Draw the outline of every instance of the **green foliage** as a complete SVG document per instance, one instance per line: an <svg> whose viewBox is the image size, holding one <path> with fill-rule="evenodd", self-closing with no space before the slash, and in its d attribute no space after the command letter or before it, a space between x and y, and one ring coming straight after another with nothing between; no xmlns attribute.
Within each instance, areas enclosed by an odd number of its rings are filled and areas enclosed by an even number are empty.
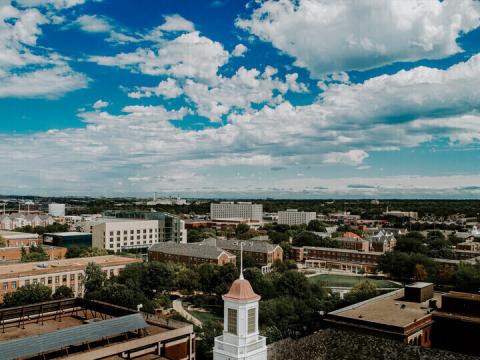
<svg viewBox="0 0 480 360"><path fill-rule="evenodd" d="M74 293L72 289L70 287L63 285L59 287L58 287L52 297L55 300L70 298L74 297Z"/></svg>
<svg viewBox="0 0 480 360"><path fill-rule="evenodd" d="M254 267L256 266L256 262L254 257L251 255L247 254L243 254L243 267L244 269Z"/></svg>
<svg viewBox="0 0 480 360"><path fill-rule="evenodd" d="M338 242L334 239L328 238L322 238L312 232L306 231L302 231L294 236L293 241L293 246L312 246L323 247L338 248L339 246Z"/></svg>
<svg viewBox="0 0 480 360"><path fill-rule="evenodd" d="M201 340L197 341L196 352L196 356L199 360L206 359L211 359L213 355L212 354L212 350L214 346L214 338L221 335L223 331L223 327L222 324L216 321L210 321L206 320L203 324L202 328L197 330L198 338Z"/></svg>
<svg viewBox="0 0 480 360"><path fill-rule="evenodd" d="M321 222L318 220L311 220L308 224L306 229L309 231L320 232L325 232L326 230L326 225Z"/></svg>
<svg viewBox="0 0 480 360"><path fill-rule="evenodd" d="M107 250L94 247L93 248L84 246L79 246L75 245L71 247L67 250L66 258L92 257L99 256L104 256L109 254Z"/></svg>
<svg viewBox="0 0 480 360"><path fill-rule="evenodd" d="M107 279L107 275L103 271L99 265L94 263L89 263L86 268L85 272L84 283L85 293L85 297L91 299L95 299L94 293L103 287Z"/></svg>
<svg viewBox="0 0 480 360"><path fill-rule="evenodd" d="M205 229L189 229L187 233L187 242L190 243L196 242L200 242L210 237L212 237L216 236L216 232L212 229L207 228Z"/></svg>
<svg viewBox="0 0 480 360"><path fill-rule="evenodd" d="M18 306L32 304L51 300L52 290L47 286L42 284L36 283L38 284L32 284L26 285L20 288L16 291L11 293L7 293L4 298L4 305L7 307Z"/></svg>
<svg viewBox="0 0 480 360"><path fill-rule="evenodd" d="M3 236L1 234L0 237L0 248L6 247L7 243L7 242Z"/></svg>
<svg viewBox="0 0 480 360"><path fill-rule="evenodd" d="M64 224L54 223L55 224L45 226L45 227L40 226L32 227L31 225L23 226L25 227L16 228L15 231L30 233L36 233L40 235L43 235L44 233L63 232L69 231L69 226L68 224Z"/></svg>
<svg viewBox="0 0 480 360"><path fill-rule="evenodd" d="M239 235L247 233L250 229L250 226L246 224L240 224L236 227L235 232L236 236L238 237Z"/></svg>
<svg viewBox="0 0 480 360"><path fill-rule="evenodd" d="M136 310L138 305L142 304L143 306L142 310L148 312L153 312L153 305L151 301L146 298L144 294L133 289L124 284L114 283L110 283L100 289L90 293L90 298L97 300L106 302L114 304Z"/></svg>
<svg viewBox="0 0 480 360"><path fill-rule="evenodd" d="M177 280L176 280L178 288L181 290L185 290L189 293L191 293L196 289L200 288L200 277L196 272L191 269L188 269L188 268L181 271L177 274Z"/></svg>
<svg viewBox="0 0 480 360"><path fill-rule="evenodd" d="M480 290L480 265L476 264L475 265L469 264L463 264L461 263L458 269L453 276L453 280L455 284L456 290L468 292L477 294Z"/></svg>
<svg viewBox="0 0 480 360"><path fill-rule="evenodd" d="M284 242L288 242L289 240L289 234L286 232L268 231L267 234L269 237L270 241L274 244L278 244Z"/></svg>
<svg viewBox="0 0 480 360"><path fill-rule="evenodd" d="M42 246L37 246L33 244L29 246L29 250L28 254L26 250L23 246L21 252L21 262L25 262L44 261L49 260L49 257Z"/></svg>
<svg viewBox="0 0 480 360"><path fill-rule="evenodd" d="M377 288L373 282L366 279L358 283L352 288L350 292L346 294L344 298L346 302L352 304L366 300L373 297L377 296L378 292L377 293Z"/></svg>

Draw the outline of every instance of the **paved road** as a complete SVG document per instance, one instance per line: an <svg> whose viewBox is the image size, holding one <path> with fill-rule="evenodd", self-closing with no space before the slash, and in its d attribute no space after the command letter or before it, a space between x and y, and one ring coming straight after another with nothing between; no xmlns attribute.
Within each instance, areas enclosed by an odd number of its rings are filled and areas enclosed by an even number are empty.
<svg viewBox="0 0 480 360"><path fill-rule="evenodd" d="M194 317L187 311L185 309L183 306L182 301L181 299L177 299L173 301L173 309L176 311L183 317L187 320L190 321L197 326L202 327L202 322L196 318Z"/></svg>

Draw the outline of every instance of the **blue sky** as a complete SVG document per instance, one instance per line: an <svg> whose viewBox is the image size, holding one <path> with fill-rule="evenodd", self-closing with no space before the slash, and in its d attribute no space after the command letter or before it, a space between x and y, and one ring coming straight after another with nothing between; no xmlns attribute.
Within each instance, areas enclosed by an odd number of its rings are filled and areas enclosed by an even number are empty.
<svg viewBox="0 0 480 360"><path fill-rule="evenodd" d="M0 93L0 167L3 193L50 195L145 195L155 192L188 196L275 197L347 197L478 198L480 147L480 2L472 0L339 1L315 0L246 1L112 0L0 0Z"/></svg>

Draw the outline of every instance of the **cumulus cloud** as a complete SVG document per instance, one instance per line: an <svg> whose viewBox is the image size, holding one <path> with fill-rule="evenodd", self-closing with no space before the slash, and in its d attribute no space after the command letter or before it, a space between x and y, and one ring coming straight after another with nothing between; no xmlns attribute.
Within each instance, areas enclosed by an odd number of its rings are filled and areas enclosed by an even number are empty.
<svg viewBox="0 0 480 360"><path fill-rule="evenodd" d="M16 0L16 3L24 7L33 7L46 6L50 6L56 9L63 9L68 8L86 3L89 0ZM100 0L91 0L94 1L102 1Z"/></svg>
<svg viewBox="0 0 480 360"><path fill-rule="evenodd" d="M346 152L337 152L327 153L324 158L324 163L332 163L336 164L338 163L343 164L354 165L358 165L362 163L368 156L366 152L362 150L351 150Z"/></svg>
<svg viewBox="0 0 480 360"><path fill-rule="evenodd" d="M177 14L173 14L175 15L170 15L164 16L165 20L164 24L160 25L158 28L163 31L171 31L176 32L174 31L187 32L191 32L195 31L195 28L193 23L187 20L181 16Z"/></svg>
<svg viewBox="0 0 480 360"><path fill-rule="evenodd" d="M245 53L248 49L245 45L241 44L237 44L232 52L232 56L237 57L245 56L244 55Z"/></svg>
<svg viewBox="0 0 480 360"><path fill-rule="evenodd" d="M112 30L112 26L106 18L101 16L93 15L82 15L75 20L74 24L78 25L80 29L86 32L96 33L100 33L109 32Z"/></svg>
<svg viewBox="0 0 480 360"><path fill-rule="evenodd" d="M85 75L74 72L63 58L55 53L46 51L37 47L37 40L42 34L42 25L49 23L49 19L35 8L19 9L7 3L0 3L0 80L2 86L0 90L0 97L41 97L54 98L77 89L86 87L88 80Z"/></svg>
<svg viewBox="0 0 480 360"><path fill-rule="evenodd" d="M100 99L98 100L93 104L93 108L96 109L100 109L108 106L109 104L109 103Z"/></svg>
<svg viewBox="0 0 480 360"><path fill-rule="evenodd" d="M142 98L148 98L154 96L165 97L163 98L168 99L175 98L181 95L182 91L175 80L171 78L167 78L169 79L162 81L155 87L138 87L132 92L128 93L128 97L137 99Z"/></svg>
<svg viewBox="0 0 480 360"><path fill-rule="evenodd" d="M238 19L235 24L297 59L295 65L307 68L314 77L321 78L324 74L352 70L365 70L400 61L413 61L421 59L436 59L445 57L462 51L456 41L461 33L468 32L480 25L480 2L471 0L412 0L392 1L388 0L372 1L358 1L338 0L333 2L326 0L283 0L277 1L265 0L254 10L250 18Z"/></svg>
<svg viewBox="0 0 480 360"><path fill-rule="evenodd" d="M207 37L201 36L199 32L195 31L187 34L183 34L173 40L160 44L159 50L148 48L139 48L135 51L130 53L121 53L114 56L92 56L89 60L105 66L115 66L128 69L148 75L168 75L180 78L194 78L206 81L212 81L216 79L218 69L228 61L229 55L220 43L213 41Z"/></svg>

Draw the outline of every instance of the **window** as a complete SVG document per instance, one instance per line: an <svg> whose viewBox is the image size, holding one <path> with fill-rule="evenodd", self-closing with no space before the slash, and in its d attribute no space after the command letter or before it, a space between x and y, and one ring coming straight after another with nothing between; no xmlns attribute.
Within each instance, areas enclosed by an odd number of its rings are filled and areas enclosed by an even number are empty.
<svg viewBox="0 0 480 360"><path fill-rule="evenodd" d="M40 282L41 284L45 284L45 278L40 278Z"/></svg>
<svg viewBox="0 0 480 360"><path fill-rule="evenodd" d="M119 231L117 231L117 235L120 235L122 233Z"/></svg>
<svg viewBox="0 0 480 360"><path fill-rule="evenodd" d="M227 316L228 322L228 326L227 331L232 334L237 335L237 310L235 309L228 308L228 318Z"/></svg>
<svg viewBox="0 0 480 360"><path fill-rule="evenodd" d="M17 285L17 283L18 282L14 281L12 283L12 289L16 289Z"/></svg>
<svg viewBox="0 0 480 360"><path fill-rule="evenodd" d="M3 285L3 289L6 290L8 289L8 282L4 282Z"/></svg>
<svg viewBox="0 0 480 360"><path fill-rule="evenodd" d="M60 282L60 276L55 276L55 284L59 284Z"/></svg>
<svg viewBox="0 0 480 360"><path fill-rule="evenodd" d="M52 284L52 277L48 277L48 284Z"/></svg>
<svg viewBox="0 0 480 360"><path fill-rule="evenodd" d="M70 277L70 281L75 281L75 274L71 274Z"/></svg>
<svg viewBox="0 0 480 360"><path fill-rule="evenodd" d="M254 308L252 308L248 310L248 333L250 334L255 332L256 330L256 309Z"/></svg>
<svg viewBox="0 0 480 360"><path fill-rule="evenodd" d="M25 285L30 285L30 280L25 280Z"/></svg>

